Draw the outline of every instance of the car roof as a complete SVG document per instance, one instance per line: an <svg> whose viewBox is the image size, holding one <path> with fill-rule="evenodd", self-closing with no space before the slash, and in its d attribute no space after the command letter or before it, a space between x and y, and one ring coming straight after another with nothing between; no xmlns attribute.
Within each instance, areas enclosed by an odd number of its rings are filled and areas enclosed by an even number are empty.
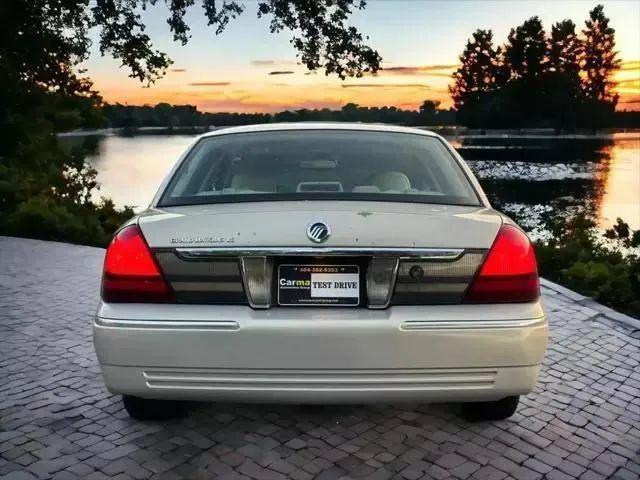
<svg viewBox="0 0 640 480"><path fill-rule="evenodd" d="M204 134L200 137L206 137L229 134L277 131L298 130L333 130L356 131L366 131L389 132L419 134L434 137L439 137L435 133L422 129L384 124L364 123L328 122L285 122L281 123L258 124L233 127L224 127Z"/></svg>

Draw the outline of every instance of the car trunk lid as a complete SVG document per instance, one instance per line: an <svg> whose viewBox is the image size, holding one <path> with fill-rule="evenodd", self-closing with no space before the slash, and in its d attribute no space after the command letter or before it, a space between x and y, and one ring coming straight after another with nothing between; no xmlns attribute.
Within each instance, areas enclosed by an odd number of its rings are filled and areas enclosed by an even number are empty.
<svg viewBox="0 0 640 480"><path fill-rule="evenodd" d="M150 210L140 215L139 226L180 303L250 304L257 308L267 308L273 305L290 305L290 300L280 301L281 281L344 280L354 281L351 300L337 298L345 293L331 290L337 297L328 299L327 305L384 308L389 305L460 303L502 224L502 217L491 209L480 207L403 203L306 201L302 202L264 202L174 207ZM308 227L318 221L325 222L332 234L319 244L309 238ZM302 292L301 304L319 305L309 292ZM299 275L297 266L305 272Z"/></svg>
<svg viewBox="0 0 640 480"><path fill-rule="evenodd" d="M418 247L441 248L489 248L502 222L500 215L492 209L481 207L423 204L415 203L302 201L298 202L251 202L173 207L149 210L140 215L139 224L151 248L201 247L237 246L242 247L292 247L317 245L307 237L307 226L321 220L331 227L331 236L322 243L322 247Z"/></svg>

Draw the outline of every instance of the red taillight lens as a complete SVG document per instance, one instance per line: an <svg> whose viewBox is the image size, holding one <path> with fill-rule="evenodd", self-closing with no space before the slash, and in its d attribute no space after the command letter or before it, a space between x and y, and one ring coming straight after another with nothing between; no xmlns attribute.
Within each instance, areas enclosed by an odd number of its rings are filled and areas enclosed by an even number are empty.
<svg viewBox="0 0 640 480"><path fill-rule="evenodd" d="M537 271L537 264L533 247L527 236L515 226L509 225L503 225L500 229L496 238L479 272L470 287L464 299L464 303L498 303L527 302L536 300L539 296L539 281Z"/></svg>
<svg viewBox="0 0 640 480"><path fill-rule="evenodd" d="M102 297L105 302L141 302L164 303L173 301L172 291L164 279L140 230L137 225L131 225L121 230L114 238L107 249L104 265L102 288Z"/></svg>

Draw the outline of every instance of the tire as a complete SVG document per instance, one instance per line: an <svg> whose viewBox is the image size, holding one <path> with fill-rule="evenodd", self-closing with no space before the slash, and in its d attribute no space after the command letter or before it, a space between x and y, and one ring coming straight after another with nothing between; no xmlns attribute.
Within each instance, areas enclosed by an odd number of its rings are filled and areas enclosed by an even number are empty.
<svg viewBox="0 0 640 480"><path fill-rule="evenodd" d="M168 400L148 399L127 395L123 395L123 402L125 409L131 418L143 421L164 420L181 417L185 415L185 411L184 404L181 402Z"/></svg>
<svg viewBox="0 0 640 480"><path fill-rule="evenodd" d="M513 415L517 409L519 401L519 396L510 396L497 401L475 402L466 403L462 405L462 414L464 418L470 421L480 421L503 420Z"/></svg>

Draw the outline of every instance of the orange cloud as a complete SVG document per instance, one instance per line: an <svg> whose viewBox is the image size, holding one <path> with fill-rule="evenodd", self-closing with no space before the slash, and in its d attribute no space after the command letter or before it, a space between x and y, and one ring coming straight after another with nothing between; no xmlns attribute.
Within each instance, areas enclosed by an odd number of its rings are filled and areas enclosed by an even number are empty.
<svg viewBox="0 0 640 480"><path fill-rule="evenodd" d="M640 89L640 78L638 79L630 78L632 79L626 79L620 80L616 82L618 86L624 86L625 88L629 88Z"/></svg>
<svg viewBox="0 0 640 480"><path fill-rule="evenodd" d="M296 61L290 60L263 59L258 59L256 60L251 60L250 63L253 66L261 67L266 66L294 66L299 64Z"/></svg>
<svg viewBox="0 0 640 480"><path fill-rule="evenodd" d="M640 61L626 61L621 63L621 69L616 73L615 78L616 85L614 91L619 94L618 109L636 110L640 110Z"/></svg>
<svg viewBox="0 0 640 480"><path fill-rule="evenodd" d="M341 84L341 88L421 88L430 89L431 87L425 84L396 84L382 83L378 84L374 83L364 83L362 84Z"/></svg>
<svg viewBox="0 0 640 480"><path fill-rule="evenodd" d="M194 86L198 87L203 86L226 86L231 85L231 82L191 82L193 83L188 83L189 86Z"/></svg>
<svg viewBox="0 0 640 480"><path fill-rule="evenodd" d="M622 71L635 70L640 70L640 60L632 60L630 61L625 61L621 62L620 66L620 70Z"/></svg>
<svg viewBox="0 0 640 480"><path fill-rule="evenodd" d="M622 96L619 101L617 105L636 105L640 106L640 95L629 95L627 96Z"/></svg>
<svg viewBox="0 0 640 480"><path fill-rule="evenodd" d="M451 73L459 66L456 64L437 64L433 65L403 66L397 66L385 67L378 72L383 74L388 73L398 75L418 75L441 76L451 76Z"/></svg>

